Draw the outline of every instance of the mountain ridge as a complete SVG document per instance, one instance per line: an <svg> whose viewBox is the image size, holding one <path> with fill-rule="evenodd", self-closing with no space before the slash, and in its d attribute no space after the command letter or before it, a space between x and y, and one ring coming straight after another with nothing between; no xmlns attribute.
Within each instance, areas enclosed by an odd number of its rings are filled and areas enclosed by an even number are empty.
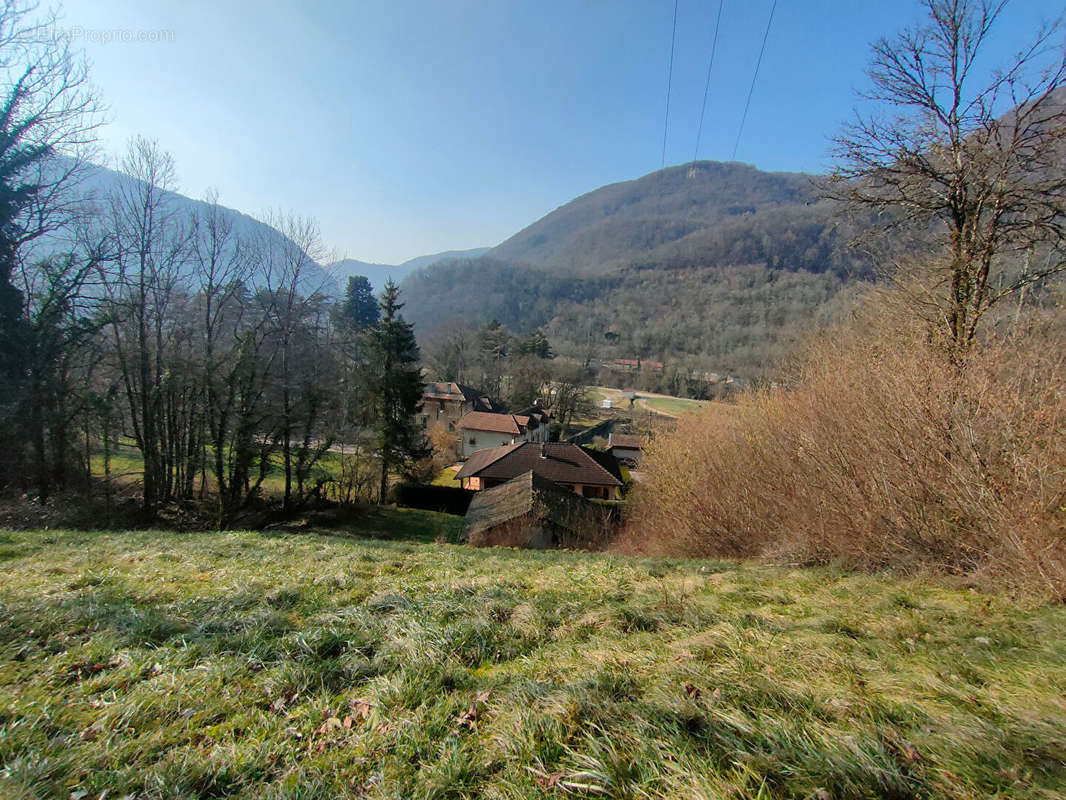
<svg viewBox="0 0 1066 800"><path fill-rule="evenodd" d="M432 339L437 331L460 324L478 326L494 318L516 331L543 328L560 354L585 360L593 350L599 358L644 358L714 371L753 375L765 371L819 314L828 313L834 297L848 284L873 275L865 256L849 247L854 232L837 206L818 197L817 176L800 173L769 173L746 164L703 161L672 167L585 193L543 216L478 259L452 259L412 273L403 281L407 315L423 338Z"/></svg>
<svg viewBox="0 0 1066 800"><path fill-rule="evenodd" d="M488 252L492 248L481 247L465 250L452 250L415 257L397 265L368 262L347 258L330 263L324 267L342 288L349 277L360 275L367 277L374 289L380 291L389 278L399 283L411 273L416 270L431 266L441 261L463 258L476 258Z"/></svg>

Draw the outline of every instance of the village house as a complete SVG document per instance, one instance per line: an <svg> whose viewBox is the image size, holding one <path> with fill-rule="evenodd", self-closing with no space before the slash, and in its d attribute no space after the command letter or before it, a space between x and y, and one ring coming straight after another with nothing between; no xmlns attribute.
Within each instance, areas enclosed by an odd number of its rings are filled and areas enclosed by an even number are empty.
<svg viewBox="0 0 1066 800"><path fill-rule="evenodd" d="M443 425L451 432L455 432L459 422L464 415L474 411L489 413L500 411L487 396L475 389L455 382L435 382L426 384L423 394L423 401L419 418L423 431L429 431L439 423Z"/></svg>
<svg viewBox="0 0 1066 800"><path fill-rule="evenodd" d="M456 476L463 488L478 491L500 485L530 470L542 478L585 497L609 500L618 499L622 482L620 468L616 459L608 453L591 451L574 444L519 442L476 452L470 457Z"/></svg>
<svg viewBox="0 0 1066 800"><path fill-rule="evenodd" d="M612 432L608 438L608 451L621 462L633 465L639 465L643 455L645 440L642 436L626 434L616 434Z"/></svg>
<svg viewBox="0 0 1066 800"><path fill-rule="evenodd" d="M661 373L664 366L662 362L637 359L629 359L619 358L612 361L612 366L616 371L631 372L648 371Z"/></svg>
<svg viewBox="0 0 1066 800"><path fill-rule="evenodd" d="M503 546L537 548L563 547L568 548L594 548L603 546L611 531L609 516L605 509L563 488L529 470L498 486L476 493L466 514L462 538L469 544L477 546Z"/></svg>
<svg viewBox="0 0 1066 800"><path fill-rule="evenodd" d="M551 416L550 412L543 408L539 402L520 411L516 412L516 416L529 418L537 424L532 427L538 428L542 425L547 432L550 425ZM539 439L528 439L531 441L539 441ZM546 435L543 441L547 441L548 437Z"/></svg>
<svg viewBox="0 0 1066 800"><path fill-rule="evenodd" d="M522 442L548 442L550 429L546 412L537 413L541 409L534 409L535 413L529 415L490 413L475 411L466 414L457 425L461 438L461 452L464 459L479 451Z"/></svg>

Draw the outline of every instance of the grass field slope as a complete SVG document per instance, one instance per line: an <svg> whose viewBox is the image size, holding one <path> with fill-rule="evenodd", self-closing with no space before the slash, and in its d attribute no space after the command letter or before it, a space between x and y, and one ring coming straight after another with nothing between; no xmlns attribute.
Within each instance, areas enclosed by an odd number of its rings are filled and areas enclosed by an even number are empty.
<svg viewBox="0 0 1066 800"><path fill-rule="evenodd" d="M548 798L575 797L650 798L1061 797L1066 786L1066 607L1023 607L1003 597L918 580L728 563L630 559L607 554L539 553L344 536L322 532L226 533L0 531L4 576L0 591L0 798Z"/></svg>

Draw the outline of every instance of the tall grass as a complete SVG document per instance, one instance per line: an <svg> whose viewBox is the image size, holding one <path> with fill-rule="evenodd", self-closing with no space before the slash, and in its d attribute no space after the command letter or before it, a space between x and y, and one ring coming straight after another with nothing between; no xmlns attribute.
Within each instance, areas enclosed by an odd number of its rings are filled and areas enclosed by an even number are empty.
<svg viewBox="0 0 1066 800"><path fill-rule="evenodd" d="M619 558L611 554L491 549L362 538L357 535L334 536L326 532L0 531L0 799L148 800L267 799L564 800L571 797L640 800L920 798L1044 800L1066 796L1066 605L1044 606L925 581L820 568L788 569L745 563Z"/></svg>
<svg viewBox="0 0 1066 800"><path fill-rule="evenodd" d="M1028 320L1028 327L986 343L961 366L952 362L921 325L893 324L866 311L846 325L825 332L798 358L794 379L787 388L743 394L735 406L682 419L674 433L657 439L646 454L647 481L636 493L623 545L657 553L726 556L760 556L788 562L841 564L866 568L930 569L989 577L1025 591L1066 598L1066 357L1061 316Z"/></svg>

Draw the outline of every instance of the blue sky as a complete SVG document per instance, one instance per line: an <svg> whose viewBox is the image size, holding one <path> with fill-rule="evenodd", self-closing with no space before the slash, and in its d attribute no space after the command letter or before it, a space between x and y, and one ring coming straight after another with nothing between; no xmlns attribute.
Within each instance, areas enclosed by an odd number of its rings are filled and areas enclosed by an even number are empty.
<svg viewBox="0 0 1066 800"><path fill-rule="evenodd" d="M673 4L671 0L447 0L393 0L281 2L66 0L64 25L74 29L93 66L93 77L110 112L102 149L116 158L131 135L142 134L158 140L176 158L181 191L197 198L216 188L223 204L254 214L277 208L317 218L327 247L338 257L396 263L421 254L496 244L554 208L603 184L637 177L660 167ZM737 159L767 170L820 171L829 168L830 137L852 111L872 41L918 18L915 0L779 0ZM725 0L699 158L729 161L772 0ZM679 0L666 164L692 161L718 0ZM1063 11L1055 0L1013 0L999 28L995 56L1020 47L1042 20Z"/></svg>

